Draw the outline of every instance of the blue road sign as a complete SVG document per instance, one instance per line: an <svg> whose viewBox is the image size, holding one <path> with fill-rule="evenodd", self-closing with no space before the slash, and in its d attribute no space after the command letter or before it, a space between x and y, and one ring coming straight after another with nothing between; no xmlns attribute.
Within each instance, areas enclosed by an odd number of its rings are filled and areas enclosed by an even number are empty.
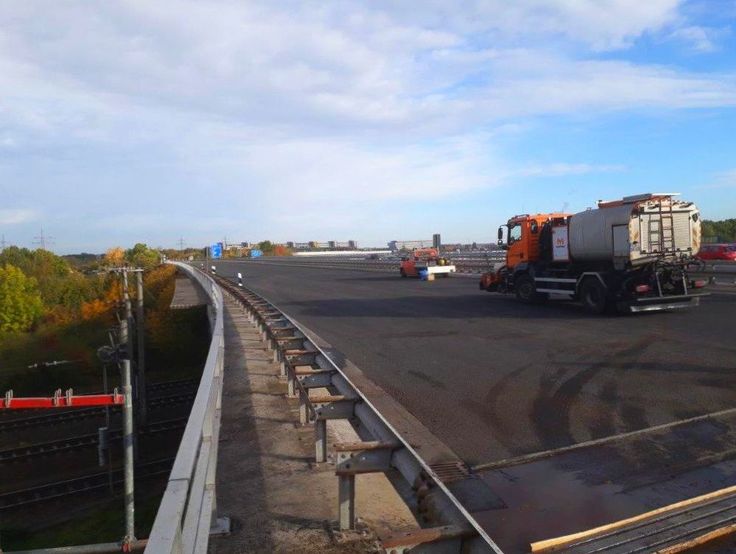
<svg viewBox="0 0 736 554"><path fill-rule="evenodd" d="M253 258L262 256L262 251L258 249L251 249L250 253L250 257Z"/></svg>
<svg viewBox="0 0 736 554"><path fill-rule="evenodd" d="M222 243L214 243L210 248L210 257L213 259L217 259L222 258Z"/></svg>

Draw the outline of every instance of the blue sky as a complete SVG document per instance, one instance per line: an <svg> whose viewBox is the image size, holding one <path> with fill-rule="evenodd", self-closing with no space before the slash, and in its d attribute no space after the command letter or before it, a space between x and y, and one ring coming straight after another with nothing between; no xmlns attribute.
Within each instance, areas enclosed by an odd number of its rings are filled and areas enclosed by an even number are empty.
<svg viewBox="0 0 736 554"><path fill-rule="evenodd" d="M69 1L2 2L0 15L0 230L7 242L30 247L43 226L57 252L99 251L136 242L173 247L181 237L192 247L218 240L357 240L363 245L380 245L391 239L419 239L440 231L446 241L492 241L497 226L514 213L585 209L599 199L650 191L676 191L697 202L706 218L736 217L736 0L679 2L675 0L476 0L459 4L443 1L312 2L136 0L96 3Z"/></svg>

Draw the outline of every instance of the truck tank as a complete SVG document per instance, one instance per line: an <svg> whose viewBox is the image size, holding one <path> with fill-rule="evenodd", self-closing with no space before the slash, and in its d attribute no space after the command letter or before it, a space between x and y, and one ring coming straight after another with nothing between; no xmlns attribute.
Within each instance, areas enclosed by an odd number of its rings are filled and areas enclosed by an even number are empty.
<svg viewBox="0 0 736 554"><path fill-rule="evenodd" d="M613 262L614 267L618 269L637 266L659 259L673 260L694 255L699 250L701 238L701 226L698 208L693 203L674 199L674 193L648 193L610 202L599 202L597 209L590 209L573 215L569 221L569 249L572 260L582 262Z"/></svg>

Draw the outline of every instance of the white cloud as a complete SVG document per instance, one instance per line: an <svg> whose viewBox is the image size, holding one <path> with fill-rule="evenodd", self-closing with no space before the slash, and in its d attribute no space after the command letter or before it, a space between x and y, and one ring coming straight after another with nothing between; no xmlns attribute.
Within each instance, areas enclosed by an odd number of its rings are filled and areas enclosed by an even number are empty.
<svg viewBox="0 0 736 554"><path fill-rule="evenodd" d="M0 225L16 225L35 221L38 219L38 215L36 211L28 209L12 208L6 208L4 209L0 209Z"/></svg>
<svg viewBox="0 0 736 554"><path fill-rule="evenodd" d="M596 50L614 50L628 47L638 38L647 33L655 33L667 26L678 22L680 0L578 0L570 1L548 0L518 0L511 2L504 0L480 0L464 3L461 8L454 4L441 0L425 0L421 2L399 4L388 1L379 2L382 7L404 21L419 21L426 25L447 27L460 34L489 35L496 40L511 40L526 41L540 39L548 41L556 36L585 44Z"/></svg>
<svg viewBox="0 0 736 554"><path fill-rule="evenodd" d="M474 105L484 107L497 117L505 115L537 115L553 113L588 113L647 108L678 109L736 106L736 78L730 75L717 77L691 74L661 66L643 66L623 61L573 61L533 52L523 52L503 61L499 70L502 75L496 85L489 88L485 99L478 98Z"/></svg>
<svg viewBox="0 0 736 554"><path fill-rule="evenodd" d="M94 177L107 177L135 164L147 168L158 161L170 169L158 171L193 197L204 194L226 198L230 209L257 208L276 222L286 201L302 207L294 217L314 220L322 207L329 206L336 215L322 225L346 225L355 218L369 220L397 202L426 202L497 185L516 177L568 175L620 170L618 164L591 165L582 160L538 166L506 159L499 145L507 134L526 132L528 119L551 114L591 117L617 110L717 108L736 105L736 78L731 74L687 71L676 67L624 61L625 50L644 36L679 37L705 52L712 36L686 19L677 0L518 0L476 0L459 7L444 0L306 3L257 1L130 0L120 4L67 1L62 8L25 2L0 4L0 153L2 166L58 159L66 161L67 203L93 204L83 190L102 188ZM176 186L153 180L130 184L131 188L175 190ZM74 197L74 172L80 166L89 183ZM155 228L155 211L124 225ZM53 190L59 175L56 164L38 187ZM172 210L187 208L181 195L169 195ZM100 162L99 150L110 158ZM0 190L13 188L6 180Z"/></svg>
<svg viewBox="0 0 736 554"><path fill-rule="evenodd" d="M131 121L161 132L155 117L172 120L191 119L193 124L215 119L240 127L280 130L287 136L395 132L415 140L446 133L462 133L475 126L516 115L575 112L579 107L603 110L657 106L675 108L734 105L736 89L732 75L693 75L671 68L631 64L613 60L592 61L549 45L554 36L582 41L591 48L621 48L645 33L652 33L678 20L676 1L497 2L477 1L462 11L443 2L412 3L411 13L394 4L382 4L383 9L338 2L325 4L319 9L297 3L285 6L268 2L132 2L122 6L76 4L40 13L29 4L2 6L15 20L0 43L5 56L0 55L0 85L5 92L5 117L28 131L43 135L57 131L77 136L121 139L120 126L129 127L122 137L136 134ZM682 26L680 33L692 33L695 27Z"/></svg>
<svg viewBox="0 0 736 554"><path fill-rule="evenodd" d="M685 42L690 45L695 52L702 53L709 53L717 50L715 39L716 35L722 34L715 30L706 28L701 26L687 26L675 30L671 33L670 38Z"/></svg>

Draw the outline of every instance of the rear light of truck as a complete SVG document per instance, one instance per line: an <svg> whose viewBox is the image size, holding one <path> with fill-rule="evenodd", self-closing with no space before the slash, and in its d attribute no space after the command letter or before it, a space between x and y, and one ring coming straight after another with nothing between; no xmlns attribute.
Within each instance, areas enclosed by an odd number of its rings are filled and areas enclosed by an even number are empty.
<svg viewBox="0 0 736 554"><path fill-rule="evenodd" d="M651 289L650 285L643 284L641 285L637 285L635 288L636 293L641 294L648 293Z"/></svg>
<svg viewBox="0 0 736 554"><path fill-rule="evenodd" d="M691 287L694 288L704 288L708 282L704 280L695 280L691 282Z"/></svg>

